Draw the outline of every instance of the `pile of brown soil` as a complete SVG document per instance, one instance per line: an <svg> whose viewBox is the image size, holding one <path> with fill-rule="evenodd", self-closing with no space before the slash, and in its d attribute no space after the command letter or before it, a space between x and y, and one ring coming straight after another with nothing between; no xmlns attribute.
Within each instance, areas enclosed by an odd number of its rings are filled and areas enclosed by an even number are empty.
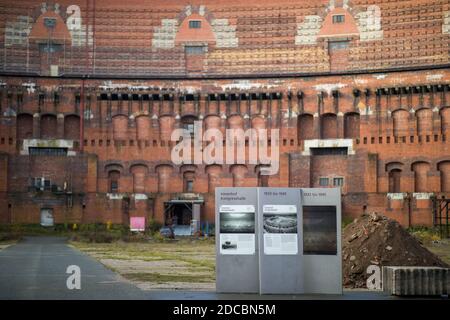
<svg viewBox="0 0 450 320"><path fill-rule="evenodd" d="M429 266L448 267L445 263L432 253L422 246L420 242L410 234L396 221L375 213L371 213L360 216L360 218L356 219L343 230L342 241L343 269L343 283L345 287L356 288L367 288L366 282L369 275L366 272L368 265L389 266Z"/></svg>

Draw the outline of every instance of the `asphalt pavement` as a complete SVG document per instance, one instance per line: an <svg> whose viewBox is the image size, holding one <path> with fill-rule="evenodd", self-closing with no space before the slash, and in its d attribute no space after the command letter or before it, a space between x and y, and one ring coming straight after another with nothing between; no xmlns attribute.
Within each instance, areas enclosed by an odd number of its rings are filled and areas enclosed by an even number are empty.
<svg viewBox="0 0 450 320"><path fill-rule="evenodd" d="M18 243L0 251L0 299L121 299L144 299L145 295L140 289L122 279L113 272L94 259L67 245L67 239L55 237L27 237ZM77 265L80 269L80 290L75 289L69 290L66 284L68 277L72 275L65 272L70 265Z"/></svg>
<svg viewBox="0 0 450 320"><path fill-rule="evenodd" d="M25 237L22 241L5 249L0 251L0 299L4 300L13 299L43 299L47 300L60 299L71 299L94 300L99 299L168 300L259 300L273 299L296 300L320 299L367 300L392 299L392 297L379 292L367 291L347 291L342 295L270 295L248 294L219 294L215 292L177 291L143 291L117 274L107 268L91 257L69 246L65 238L55 237ZM67 285L67 279L74 274L66 273L68 267L73 265L78 266L80 271L80 289L69 289Z"/></svg>

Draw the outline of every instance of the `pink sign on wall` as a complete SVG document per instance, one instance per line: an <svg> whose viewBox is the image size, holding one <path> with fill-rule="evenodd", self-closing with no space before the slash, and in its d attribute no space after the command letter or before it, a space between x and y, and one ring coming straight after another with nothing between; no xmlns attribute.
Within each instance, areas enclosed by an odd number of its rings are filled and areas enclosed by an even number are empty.
<svg viewBox="0 0 450 320"><path fill-rule="evenodd" d="M130 230L133 231L145 231L145 217L130 217Z"/></svg>

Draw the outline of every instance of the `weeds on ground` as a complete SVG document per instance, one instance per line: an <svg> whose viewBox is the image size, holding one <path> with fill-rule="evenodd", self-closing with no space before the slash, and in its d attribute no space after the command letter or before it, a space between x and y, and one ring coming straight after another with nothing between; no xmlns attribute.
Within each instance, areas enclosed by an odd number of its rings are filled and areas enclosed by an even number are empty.
<svg viewBox="0 0 450 320"><path fill-rule="evenodd" d="M415 227L411 227L407 229L408 232L416 238L423 244L427 244L432 242L441 240L439 229L434 227L416 226Z"/></svg>

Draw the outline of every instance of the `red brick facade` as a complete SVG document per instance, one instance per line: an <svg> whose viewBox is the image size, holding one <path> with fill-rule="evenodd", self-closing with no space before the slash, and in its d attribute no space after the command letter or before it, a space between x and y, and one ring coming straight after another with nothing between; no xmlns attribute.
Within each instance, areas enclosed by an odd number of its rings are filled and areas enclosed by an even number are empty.
<svg viewBox="0 0 450 320"><path fill-rule="evenodd" d="M407 225L432 225L432 197L450 196L450 88L449 51L450 5L445 1L294 1L242 3L237 1L163 2L144 4L140 1L65 1L42 5L37 1L21 1L12 5L0 0L0 46L3 52L0 58L0 223L39 223L41 209L52 208L56 223L73 222L83 223L100 222L127 223L130 216L143 216L160 221L164 220L165 202L190 197L203 200L200 220L214 222L214 187L219 186L277 186L312 187L342 185L345 216L355 216L366 210L380 211ZM203 120L203 128L264 128L280 130L280 171L267 178L258 174L261 166L252 164L218 165L174 165L170 156L175 142L170 141L171 132L195 120ZM65 154L42 155L33 153L40 148ZM37 177L49 184L40 191L34 187ZM55 28L43 25L57 15Z"/></svg>

